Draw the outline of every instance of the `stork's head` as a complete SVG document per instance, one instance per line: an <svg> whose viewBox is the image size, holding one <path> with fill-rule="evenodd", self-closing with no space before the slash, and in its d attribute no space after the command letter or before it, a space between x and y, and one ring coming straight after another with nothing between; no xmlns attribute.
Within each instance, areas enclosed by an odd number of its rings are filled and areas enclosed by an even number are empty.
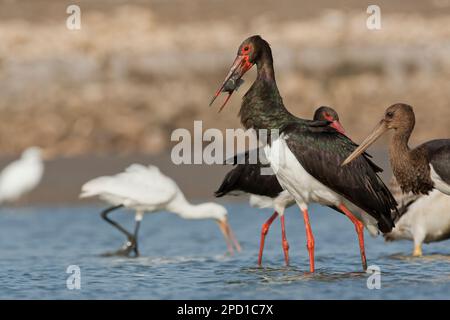
<svg viewBox="0 0 450 320"><path fill-rule="evenodd" d="M319 120L328 121L330 122L330 126L337 130L339 132L345 135L345 131L343 127L340 123L339 117L337 113L333 108L326 106L322 106L317 109L316 110L314 114L314 120Z"/></svg>
<svg viewBox="0 0 450 320"><path fill-rule="evenodd" d="M228 96L219 110L219 112L223 109L234 91L236 91L243 82L242 78L245 73L252 68L253 64L257 64L264 59L269 59L272 63L272 56L270 47L268 43L258 35L254 35L244 40L238 48L237 55L225 79L211 100L210 107L218 96L219 96L221 92L227 92Z"/></svg>
<svg viewBox="0 0 450 320"><path fill-rule="evenodd" d="M343 163L344 165L352 161L367 149L386 132L391 129L409 137L415 125L415 115L411 106L403 103L397 103L387 108L382 119L379 122L373 130L361 144Z"/></svg>

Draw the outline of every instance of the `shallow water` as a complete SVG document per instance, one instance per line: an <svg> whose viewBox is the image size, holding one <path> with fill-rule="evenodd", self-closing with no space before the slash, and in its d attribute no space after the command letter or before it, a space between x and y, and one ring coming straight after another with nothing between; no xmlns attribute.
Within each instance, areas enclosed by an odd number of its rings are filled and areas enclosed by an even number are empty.
<svg viewBox="0 0 450 320"><path fill-rule="evenodd" d="M256 266L260 227L272 212L253 209L244 204L232 204L227 206L230 212L230 222L244 250L235 256L225 256L225 243L215 223L211 221L185 221L172 214L154 214L145 216L140 231L140 249L142 258L102 257L102 253L116 249L125 241L120 233L102 220L99 215L100 207L71 207L1 208L0 216L0 299L111 299L129 298L142 299L403 299L421 298L428 299L450 299L450 256L449 241L424 246L425 258L411 258L412 242L385 243L381 237L373 238L366 236L366 250L369 265L377 265L381 271L381 289L367 289L368 274L362 272L356 235L353 226L345 217L326 208L312 207L310 216L316 242L316 274L308 274L308 258L305 242L304 228L300 214L293 207L286 212L287 234L290 245L291 267L284 267L279 221L275 221L267 237L262 269ZM81 273L81 290L69 290L66 285L68 265L79 265ZM123 211L118 211L110 216L132 230L133 216Z"/></svg>

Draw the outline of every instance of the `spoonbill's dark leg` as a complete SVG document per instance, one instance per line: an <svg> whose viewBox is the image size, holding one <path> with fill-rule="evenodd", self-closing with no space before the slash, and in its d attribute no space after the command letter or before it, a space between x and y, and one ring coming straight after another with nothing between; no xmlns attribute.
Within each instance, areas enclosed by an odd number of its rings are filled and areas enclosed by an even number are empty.
<svg viewBox="0 0 450 320"><path fill-rule="evenodd" d="M314 266L314 245L315 245L312 231L309 220L308 210L305 208L306 209L302 209L305 226L307 239L307 248L309 253L310 267L310 272L313 273L315 269Z"/></svg>
<svg viewBox="0 0 450 320"><path fill-rule="evenodd" d="M355 227L358 236L361 256L362 264L364 271L367 270L367 264L365 252L364 237L364 226L362 222L356 218L344 204L341 204L339 207L350 220L351 220Z"/></svg>
<svg viewBox="0 0 450 320"><path fill-rule="evenodd" d="M119 224L108 217L108 214L115 210L116 210L123 207L123 205L116 205L118 206L113 206L108 208L101 212L101 217L106 221L112 225L127 236L128 237L133 236L128 231Z"/></svg>
<svg viewBox="0 0 450 320"><path fill-rule="evenodd" d="M282 245L284 253L285 261L287 267L289 264L289 255L288 251L289 249L289 245L286 237L285 224L285 217L283 214L280 218L281 220L282 238Z"/></svg>
<svg viewBox="0 0 450 320"><path fill-rule="evenodd" d="M138 220L136 220L134 234L134 247L133 249L136 257L137 257L141 254L139 254L138 245L138 240L137 242L138 237L138 233L141 221L140 219Z"/></svg>
<svg viewBox="0 0 450 320"><path fill-rule="evenodd" d="M115 210L116 210L123 207L123 205L116 205L118 206L113 206L108 208L101 212L101 217L106 221L123 233L127 236L128 241L125 243L123 247L116 251L111 253L107 253L103 255L106 256L119 255L128 256L132 249L133 251L136 244L136 240L134 236L134 235L129 232L119 224L113 220L108 217L108 214Z"/></svg>
<svg viewBox="0 0 450 320"><path fill-rule="evenodd" d="M270 227L273 222L277 217L278 216L278 212L275 211L273 215L263 224L261 234L260 247L258 259L258 265L261 266L262 262L262 257L264 248L265 238L268 232Z"/></svg>

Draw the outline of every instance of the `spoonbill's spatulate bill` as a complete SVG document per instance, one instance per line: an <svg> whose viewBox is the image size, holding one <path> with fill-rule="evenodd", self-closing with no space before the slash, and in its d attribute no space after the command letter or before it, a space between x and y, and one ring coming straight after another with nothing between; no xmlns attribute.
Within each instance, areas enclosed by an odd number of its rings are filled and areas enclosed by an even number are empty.
<svg viewBox="0 0 450 320"><path fill-rule="evenodd" d="M44 164L42 158L42 150L38 147L30 147L22 153L21 158L11 163L4 168L0 174L0 203L15 201L25 194L36 188L42 179L44 171Z"/></svg>
<svg viewBox="0 0 450 320"><path fill-rule="evenodd" d="M135 257L139 255L137 239L139 226L144 214L153 212L164 211L172 212L185 219L211 219L216 221L225 238L229 252L233 253L235 249L240 251L240 246L233 233L227 221L227 211L225 207L215 203L206 203L194 205L186 200L182 192L174 181L160 172L158 168L152 165L146 166L134 163L123 172L112 176L102 176L89 181L83 185L80 198L96 196L113 206L101 212L103 218L127 236L127 241L121 249L110 254L127 256L134 251ZM134 233L129 232L117 223L109 218L108 213L123 207L135 210L135 228Z"/></svg>
<svg viewBox="0 0 450 320"><path fill-rule="evenodd" d="M214 194L218 197L243 193L250 194L250 204L255 207L260 208L273 208L275 211L269 219L263 224L261 234L260 246L258 258L258 265L262 265L262 259L265 241L265 238L274 220L280 215L282 234L282 244L286 265L289 265L289 246L285 231L285 221L284 214L285 208L289 207L295 203L295 199L291 195L291 194L282 188L274 174L261 174L263 168L269 168L270 166L262 153L257 150L258 154L254 158L259 160L258 156L265 158L253 164L250 163L250 152L235 157L233 163L235 168L228 172L219 188ZM329 121L329 124L338 131L344 134L345 132L339 121L339 117L336 111L332 108L325 106L317 108L314 114L314 120L318 120Z"/></svg>
<svg viewBox="0 0 450 320"><path fill-rule="evenodd" d="M354 224L358 234L363 268L367 267L364 248L363 225L348 208L350 202L369 214L377 221L378 226L382 232L389 232L394 226L391 216L391 210L396 210L396 202L387 188L377 174L378 168L364 155L350 166L341 167L341 162L357 148L349 138L330 127L326 121L314 121L297 118L285 108L276 84L272 53L269 44L259 36L252 36L244 41L240 46L234 63L224 82L232 81L237 82L255 63L257 67L257 78L247 93L244 95L240 111L241 122L246 129L278 129L280 134L278 139L265 146L265 154L281 186L291 194L302 211L305 224L310 262L310 271L314 272L314 240L308 214L308 204L314 202L339 208Z"/></svg>
<svg viewBox="0 0 450 320"><path fill-rule="evenodd" d="M384 235L386 241L408 240L412 240L414 244L413 256L422 256L422 243L428 243L442 241L450 238L450 197L436 189L431 191L428 195L408 193L402 193L395 179L392 180L391 187L393 193L399 204L399 218L396 222L396 226L391 232Z"/></svg>
<svg viewBox="0 0 450 320"><path fill-rule="evenodd" d="M434 188L446 194L450 195L450 139L440 139L428 141L413 149L409 149L408 142L415 125L415 116L412 107L406 104L400 103L391 106L387 109L383 118L372 132L351 155L347 157L343 163L344 166L353 161L382 135L389 130L393 130L394 134L389 145L389 150L390 162L395 176L402 189L405 193L409 192L426 194Z"/></svg>

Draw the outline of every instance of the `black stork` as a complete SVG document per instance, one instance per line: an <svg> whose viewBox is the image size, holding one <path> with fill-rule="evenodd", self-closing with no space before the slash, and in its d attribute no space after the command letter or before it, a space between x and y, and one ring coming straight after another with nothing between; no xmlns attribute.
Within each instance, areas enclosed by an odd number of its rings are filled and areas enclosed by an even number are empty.
<svg viewBox="0 0 450 320"><path fill-rule="evenodd" d="M415 125L415 116L412 106L402 103L397 103L386 109L383 119L379 123L373 131L363 142L342 164L345 165L353 161L382 135L390 129L395 130L389 146L389 156L394 175L404 193L411 192L415 194L427 194L435 188L445 194L450 195L450 139L437 139L426 142L413 149L408 146L408 142Z"/></svg>
<svg viewBox="0 0 450 320"><path fill-rule="evenodd" d="M249 161L250 155L248 151L243 155L244 159L239 159L240 155L235 156L233 162L236 166L228 172L220 186L215 193L216 197L221 197L227 195L238 195L242 193L250 194L250 204L255 207L262 208L272 208L275 210L268 220L263 224L261 232L260 246L258 258L258 265L261 266L264 247L266 237L271 225L278 216L280 217L282 234L282 246L286 265L289 265L289 245L286 237L284 211L295 203L295 199L287 191L282 188L274 174L261 174L263 167L270 167L265 160L257 162L253 164ZM346 133L339 121L339 117L337 113L332 107L322 106L316 109L313 119L317 121L328 121L331 127L344 134ZM262 156L258 149L258 156Z"/></svg>
<svg viewBox="0 0 450 320"><path fill-rule="evenodd" d="M314 240L308 213L308 204L313 202L339 208L354 224L358 235L363 268L367 268L364 245L363 225L347 207L352 203L372 216L382 233L390 232L394 225L391 215L391 210L396 210L396 201L377 174L378 168L364 155L347 166L341 166L342 161L355 150L356 145L344 135L329 127L327 122L321 123L314 121L297 118L285 108L277 87L273 65L273 58L269 44L259 36L252 36L244 41L239 47L236 58L225 80L211 101L210 106L221 92L228 92L229 98L242 81L242 77L255 63L257 67L257 78L243 98L240 113L240 120L245 128L279 130L279 137L265 146L265 154L281 186L291 194L302 211L305 224L310 264L310 272L314 272Z"/></svg>

